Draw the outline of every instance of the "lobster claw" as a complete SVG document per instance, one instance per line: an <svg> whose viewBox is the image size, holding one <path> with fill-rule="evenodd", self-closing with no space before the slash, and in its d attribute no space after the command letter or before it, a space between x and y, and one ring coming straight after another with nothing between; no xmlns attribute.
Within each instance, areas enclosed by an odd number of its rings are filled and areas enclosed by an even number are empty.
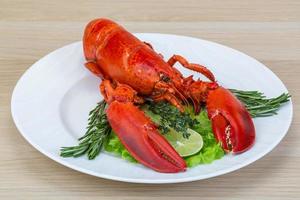
<svg viewBox="0 0 300 200"><path fill-rule="evenodd" d="M241 102L228 90L222 87L218 87L217 89L211 90L209 91L207 99L207 107L208 115L212 122L212 126L215 137L218 141L220 141L223 148L226 152L241 153L247 150L254 144L255 136L255 130L253 122L249 113Z"/></svg>
<svg viewBox="0 0 300 200"><path fill-rule="evenodd" d="M170 173L185 171L186 167L186 163L174 149L158 131L156 126L152 123L150 119L145 116L143 112L136 107L132 102L125 102L113 101L109 106L107 110L107 114L108 120L112 128L120 139L122 143L135 159L146 166L159 172Z"/></svg>

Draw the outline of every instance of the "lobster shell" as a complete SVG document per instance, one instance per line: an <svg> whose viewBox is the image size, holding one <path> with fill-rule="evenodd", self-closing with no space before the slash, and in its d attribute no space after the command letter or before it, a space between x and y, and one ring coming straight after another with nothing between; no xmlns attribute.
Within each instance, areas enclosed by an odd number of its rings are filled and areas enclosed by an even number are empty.
<svg viewBox="0 0 300 200"><path fill-rule="evenodd" d="M91 72L100 77L103 81L100 86L102 94L109 105L107 111L108 120L123 144L134 157L142 164L160 172L175 172L184 171L186 167L185 162L163 137L158 132L156 127L151 122L138 108L136 104L142 103L144 98L160 101L164 100L168 101L182 111L184 110L182 103L193 103L196 113L200 112L200 106L202 103L206 104L209 117L212 121L212 126L216 139L221 143L224 150L236 153L240 153L245 151L253 145L255 138L255 131L253 122L248 112L243 104L228 90L218 85L212 73L205 67L197 64L189 63L186 59L181 56L177 55L172 56L166 63L163 59L162 56L155 52L150 44L141 41L118 24L108 19L95 19L86 26L83 39L83 47L85 56L87 61L86 66ZM208 78L211 82L203 81L199 80L195 81L192 76L185 78L173 65L178 62L184 67L201 73Z"/></svg>

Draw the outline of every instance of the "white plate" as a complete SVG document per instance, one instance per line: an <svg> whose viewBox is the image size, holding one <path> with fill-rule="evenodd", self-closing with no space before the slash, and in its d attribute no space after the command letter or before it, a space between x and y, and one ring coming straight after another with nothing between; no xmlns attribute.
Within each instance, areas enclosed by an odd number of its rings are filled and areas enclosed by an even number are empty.
<svg viewBox="0 0 300 200"><path fill-rule="evenodd" d="M18 82L14 90L11 103L12 116L18 129L28 142L41 152L52 159L66 166L84 173L104 178L120 181L142 183L168 183L185 182L209 178L231 172L247 165L257 160L272 150L282 139L286 135L292 119L292 102L285 104L280 110L278 115L265 118L254 119L257 137L255 145L248 151L239 155L227 155L223 158L210 164L202 165L189 169L185 173L169 174L158 173L141 165L130 163L107 153L103 153L94 160L90 161L85 157L75 158L63 158L59 156L59 149L63 146L69 146L77 144L77 138L84 134L87 121L88 113L102 98L98 90L100 80L92 75L83 65L85 61L83 55L81 42L76 42L54 51L41 59L28 69ZM261 63L243 53L215 43L190 37L172 35L143 33L144 34L136 34L140 39L151 43L157 52L161 52L167 59L174 54L181 54L191 62L198 63L209 67L215 75L220 84L226 87L247 90L258 90L264 92L269 98L288 91L284 85L277 76ZM184 76L193 72L180 68Z"/></svg>

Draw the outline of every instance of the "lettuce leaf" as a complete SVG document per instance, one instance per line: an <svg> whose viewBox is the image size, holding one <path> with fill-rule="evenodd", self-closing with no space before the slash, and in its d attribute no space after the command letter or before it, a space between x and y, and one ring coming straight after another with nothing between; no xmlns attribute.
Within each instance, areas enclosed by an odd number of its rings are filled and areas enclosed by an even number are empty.
<svg viewBox="0 0 300 200"><path fill-rule="evenodd" d="M125 148L117 136L114 132L115 131L112 131L109 138L107 143L104 146L104 150L106 151L114 154L121 157L121 158L126 160L130 162L136 163L137 162L130 154Z"/></svg>

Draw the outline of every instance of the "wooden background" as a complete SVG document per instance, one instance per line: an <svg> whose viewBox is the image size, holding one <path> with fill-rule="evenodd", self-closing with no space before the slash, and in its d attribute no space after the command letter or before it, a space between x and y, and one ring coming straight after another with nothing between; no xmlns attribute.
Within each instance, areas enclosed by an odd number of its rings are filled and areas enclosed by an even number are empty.
<svg viewBox="0 0 300 200"><path fill-rule="evenodd" d="M0 199L126 199L130 200L135 199L215 199L300 199L300 132L300 93L299 89L300 65L300 0L275 1L267 0L228 0L224 1L210 0L188 0L180 1L170 0L166 1L160 0L130 0L80 1L76 0L68 1L0 0L0 153ZM256 58L265 64L277 74L286 85L293 96L294 110L294 116L293 123L288 134L276 149L262 159L238 171L218 177L201 181L179 184L157 185L130 184L101 179L83 174L69 169L45 157L25 141L19 133L12 120L10 112L10 101L13 88L20 76L37 60L49 52L64 45L81 39L84 26L88 21L97 17L107 17L116 20L126 26L131 32L157 32L187 35L210 40L224 44L242 51Z"/></svg>

